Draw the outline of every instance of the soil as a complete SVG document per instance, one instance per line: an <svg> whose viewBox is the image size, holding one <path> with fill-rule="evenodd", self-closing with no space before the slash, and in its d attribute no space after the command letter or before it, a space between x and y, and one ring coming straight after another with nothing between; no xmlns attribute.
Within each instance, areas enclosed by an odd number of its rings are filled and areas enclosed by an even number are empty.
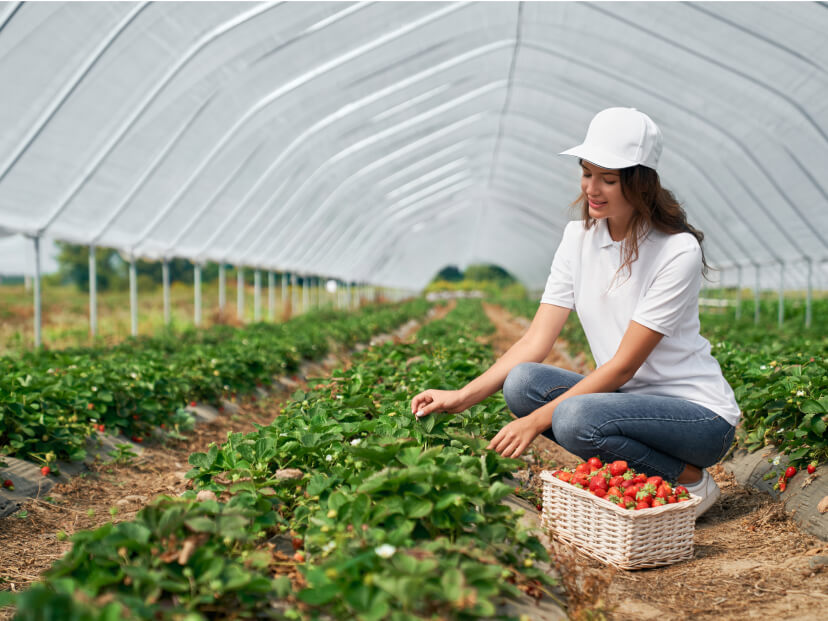
<svg viewBox="0 0 828 621"><path fill-rule="evenodd" d="M824 606L828 606L828 561L828 543L801 531L779 502L762 493L740 486L719 464L708 470L721 488L722 497L696 524L693 559L667 567L634 571L617 570L578 554L556 541L552 550L568 591L573 618L624 621L714 619L718 621L756 619L816 620L825 618ZM497 328L492 343L498 357L523 335L528 325L525 319L513 317L500 307L487 305L487 313ZM532 445L536 459L551 465L574 465L579 459L541 435ZM545 362L583 373L590 371L582 355L573 359L566 351L566 344L558 342Z"/></svg>

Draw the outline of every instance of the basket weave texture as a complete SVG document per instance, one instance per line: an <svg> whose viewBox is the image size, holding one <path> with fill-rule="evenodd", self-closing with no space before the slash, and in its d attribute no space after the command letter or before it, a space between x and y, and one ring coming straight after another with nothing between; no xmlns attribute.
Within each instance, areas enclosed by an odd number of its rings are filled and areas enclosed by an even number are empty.
<svg viewBox="0 0 828 621"><path fill-rule="evenodd" d="M543 483L543 509L541 524L556 538L575 547L584 554L621 569L637 569L667 565L692 558L695 523L695 506L701 502L701 497L691 495L691 500L638 511L623 509L610 502L552 476L551 471L542 471L541 476Z"/></svg>

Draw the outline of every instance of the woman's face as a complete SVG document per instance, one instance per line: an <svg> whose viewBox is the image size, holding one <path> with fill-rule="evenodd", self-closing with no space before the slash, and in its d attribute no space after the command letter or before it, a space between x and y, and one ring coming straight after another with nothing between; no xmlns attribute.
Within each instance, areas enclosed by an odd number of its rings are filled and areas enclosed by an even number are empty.
<svg viewBox="0 0 828 621"><path fill-rule="evenodd" d="M634 209L624 196L621 187L620 174L618 170L602 168L586 161L582 161L581 189L588 201L590 216L595 219L609 218L610 232L614 240L624 238L627 225L633 214Z"/></svg>

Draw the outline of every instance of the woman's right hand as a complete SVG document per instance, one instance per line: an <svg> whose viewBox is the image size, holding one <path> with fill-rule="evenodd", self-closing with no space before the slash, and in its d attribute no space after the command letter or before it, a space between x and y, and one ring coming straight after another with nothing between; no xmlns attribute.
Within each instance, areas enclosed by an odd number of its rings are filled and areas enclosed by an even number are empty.
<svg viewBox="0 0 828 621"><path fill-rule="evenodd" d="M451 391L430 389L420 393L413 398L411 404L412 411L418 418L436 412L456 413L461 412L469 407L462 391L458 390Z"/></svg>

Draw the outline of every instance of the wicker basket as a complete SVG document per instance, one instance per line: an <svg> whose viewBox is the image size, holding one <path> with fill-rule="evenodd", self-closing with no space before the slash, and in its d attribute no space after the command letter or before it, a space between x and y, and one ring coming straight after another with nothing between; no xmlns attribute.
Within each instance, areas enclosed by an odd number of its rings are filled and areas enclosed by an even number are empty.
<svg viewBox="0 0 828 621"><path fill-rule="evenodd" d="M609 501L555 478L550 471L542 471L541 476L543 483L543 505L542 524L555 538L572 545L588 556L622 569L637 569L667 565L692 558L695 521L695 506L701 502L701 497L691 495L691 500L638 511L623 509Z"/></svg>

